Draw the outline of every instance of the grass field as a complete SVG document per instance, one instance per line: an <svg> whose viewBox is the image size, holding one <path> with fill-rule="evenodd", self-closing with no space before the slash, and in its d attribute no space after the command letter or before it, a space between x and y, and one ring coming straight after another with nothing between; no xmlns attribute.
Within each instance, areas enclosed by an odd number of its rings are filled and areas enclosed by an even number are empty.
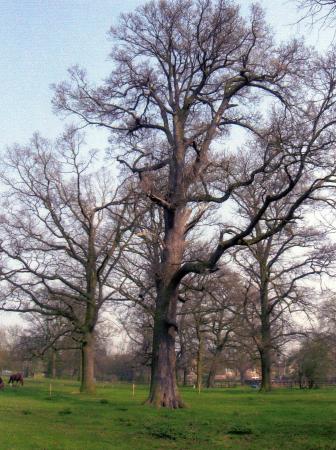
<svg viewBox="0 0 336 450"><path fill-rule="evenodd" d="M0 449L41 449L84 450L127 449L140 450L163 449L205 450L226 449L256 449L327 450L336 449L336 389L324 389L311 391L277 390L268 394L262 394L251 389L221 389L204 391L199 394L191 389L184 389L183 396L190 408L176 411L156 410L141 404L146 396L146 389L137 386L134 399L129 385L100 385L96 396L91 397L78 394L78 384L62 380L52 381L52 395L49 397L49 380L27 381L23 388L8 388L0 393Z"/></svg>

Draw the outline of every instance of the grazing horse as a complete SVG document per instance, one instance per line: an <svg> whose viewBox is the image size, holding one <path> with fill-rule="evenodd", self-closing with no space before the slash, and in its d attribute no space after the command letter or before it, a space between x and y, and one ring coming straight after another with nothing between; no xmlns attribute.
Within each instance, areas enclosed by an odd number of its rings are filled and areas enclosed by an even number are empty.
<svg viewBox="0 0 336 450"><path fill-rule="evenodd" d="M16 382L16 386L19 382L23 387L24 382L23 381L23 377L22 373L17 373L10 375L10 377L8 383L8 384L12 384L13 387L14 383L15 382Z"/></svg>
<svg viewBox="0 0 336 450"><path fill-rule="evenodd" d="M2 378L0 376L0 390L4 389L5 386Z"/></svg>

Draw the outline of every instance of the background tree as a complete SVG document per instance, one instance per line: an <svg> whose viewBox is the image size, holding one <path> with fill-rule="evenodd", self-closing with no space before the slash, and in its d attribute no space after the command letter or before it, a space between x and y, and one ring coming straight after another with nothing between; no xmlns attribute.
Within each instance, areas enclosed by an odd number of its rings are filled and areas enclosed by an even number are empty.
<svg viewBox="0 0 336 450"><path fill-rule="evenodd" d="M62 350L79 349L80 347L78 342L80 338L76 339L71 323L62 317L47 316L39 314L28 314L26 319L29 325L24 328L20 334L18 345L22 354L25 354L25 359L29 358L34 359L39 358L42 360L47 360L47 366L45 372L48 377L52 378L56 378L57 374L57 361Z"/></svg>
<svg viewBox="0 0 336 450"><path fill-rule="evenodd" d="M335 363L335 353L330 342L327 337L319 334L315 334L305 339L301 344L299 349L291 355L290 362L295 368L295 374L299 382L300 388L308 387L310 389L319 386L321 382L326 382L329 377L335 375L334 367Z"/></svg>
<svg viewBox="0 0 336 450"><path fill-rule="evenodd" d="M312 24L319 23L323 26L331 26L335 20L336 12L336 0L295 0L298 4L298 9L301 11L299 12L306 11L301 20L311 18Z"/></svg>
<svg viewBox="0 0 336 450"><path fill-rule="evenodd" d="M113 276L113 270L132 234L133 208L124 186L114 187L111 172L105 169L96 170L94 161L95 153L90 153L87 158L81 158L80 148L83 143L81 136L71 131L54 145L36 135L27 147L16 146L8 153L2 178L7 187L5 212L1 219L2 285L1 306L3 310L40 313L50 317L62 317L72 324L73 332L80 336L82 358L81 391L93 392L95 388L94 377L94 334L100 311L111 297L113 291L106 287L108 278Z"/></svg>
<svg viewBox="0 0 336 450"><path fill-rule="evenodd" d="M271 377L272 353L279 344L279 338L286 342L284 338L295 334L295 330L289 326L290 315L299 311L304 311L308 313L311 306L308 301L307 286L303 285L303 281L326 272L335 259L335 249L326 238L326 233L321 230L312 229L297 221L293 222L276 233L254 244L236 252L235 257L236 262L243 272L249 287L251 304L245 311L255 308L254 320L247 317L255 331L254 337L260 356L262 377L261 390L271 390ZM264 182L259 185L255 183L251 188L233 196L238 206L238 215L249 218L253 217L261 202L265 189L275 188ZM257 241L258 235L267 235L267 230L273 228L275 223L279 221L287 207L288 198L272 205L265 214L263 219L257 224L253 233ZM281 173L278 180L273 179L271 183L281 183ZM256 292L259 300L256 306Z"/></svg>

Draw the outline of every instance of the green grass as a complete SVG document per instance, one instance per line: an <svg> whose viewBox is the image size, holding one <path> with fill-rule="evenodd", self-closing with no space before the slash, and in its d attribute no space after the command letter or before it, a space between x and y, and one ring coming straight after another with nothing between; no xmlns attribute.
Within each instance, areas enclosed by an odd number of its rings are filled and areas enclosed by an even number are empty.
<svg viewBox="0 0 336 450"><path fill-rule="evenodd" d="M277 390L268 394L262 394L251 389L221 389L204 391L199 394L191 389L183 389L183 396L190 408L176 411L158 410L142 405L146 395L146 388L136 387L135 399L130 385L99 385L96 396L78 395L78 383L60 380L52 382L52 396L49 398L49 380L28 380L23 388L7 388L0 392L0 449L89 450L125 449L144 450L156 449L211 450L221 449L290 450L336 449L336 389L323 389L311 391Z"/></svg>

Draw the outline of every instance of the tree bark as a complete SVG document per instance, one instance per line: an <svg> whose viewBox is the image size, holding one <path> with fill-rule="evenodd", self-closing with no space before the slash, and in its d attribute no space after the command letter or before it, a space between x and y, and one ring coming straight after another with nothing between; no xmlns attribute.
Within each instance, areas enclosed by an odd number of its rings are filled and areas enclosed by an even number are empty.
<svg viewBox="0 0 336 450"><path fill-rule="evenodd" d="M81 349L81 381L80 392L85 393L95 393L95 389L94 366L94 338L93 333L87 333L83 341Z"/></svg>
<svg viewBox="0 0 336 450"><path fill-rule="evenodd" d="M261 317L261 343L259 347L260 358L261 364L261 369L262 377L260 390L265 391L271 391L271 335L270 320L269 301L268 290L269 276L267 268L262 261L261 266L261 282L260 295Z"/></svg>
<svg viewBox="0 0 336 450"><path fill-rule="evenodd" d="M271 389L271 361L270 352L268 348L267 348L260 350L261 366L262 377L260 390L265 391L270 391Z"/></svg>
<svg viewBox="0 0 336 450"><path fill-rule="evenodd" d="M150 394L147 403L156 407L179 408L184 406L178 390L176 375L176 364L175 341L176 329L168 323L166 317L157 317L154 325L153 344L153 351L151 377Z"/></svg>
<svg viewBox="0 0 336 450"><path fill-rule="evenodd" d="M245 379L246 369L238 369L239 373L239 377L241 386L244 386L245 384Z"/></svg>
<svg viewBox="0 0 336 450"><path fill-rule="evenodd" d="M218 361L221 353L222 352L217 349L216 349L212 360L209 372L207 379L207 386L208 388L212 388L215 387L215 377L217 373L218 365Z"/></svg>
<svg viewBox="0 0 336 450"><path fill-rule="evenodd" d="M271 364L272 366L271 357L271 334L270 329L269 316L266 311L266 314L262 314L261 333L261 345L259 350L261 363L261 374L262 372L261 388L260 389L264 391L271 391Z"/></svg>
<svg viewBox="0 0 336 450"><path fill-rule="evenodd" d="M183 370L183 386L187 386L188 384L188 372L189 372L187 368L185 367Z"/></svg>
<svg viewBox="0 0 336 450"><path fill-rule="evenodd" d="M197 354L197 378L196 383L198 391L200 391L202 387L203 371L203 332L199 330L199 342Z"/></svg>
<svg viewBox="0 0 336 450"><path fill-rule="evenodd" d="M51 378L56 378L56 350L52 349L51 352Z"/></svg>
<svg viewBox="0 0 336 450"><path fill-rule="evenodd" d="M178 390L176 375L176 359L175 346L177 331L177 321L176 313L179 283L175 284L172 281L176 271L181 265L185 244L184 234L187 221L190 215L190 211L177 208L165 211L165 236L160 268L156 281L157 291L156 309L154 319L153 345L150 392L147 403L156 407L178 408L182 408L184 405ZM173 185L179 178L177 174L170 180Z"/></svg>

